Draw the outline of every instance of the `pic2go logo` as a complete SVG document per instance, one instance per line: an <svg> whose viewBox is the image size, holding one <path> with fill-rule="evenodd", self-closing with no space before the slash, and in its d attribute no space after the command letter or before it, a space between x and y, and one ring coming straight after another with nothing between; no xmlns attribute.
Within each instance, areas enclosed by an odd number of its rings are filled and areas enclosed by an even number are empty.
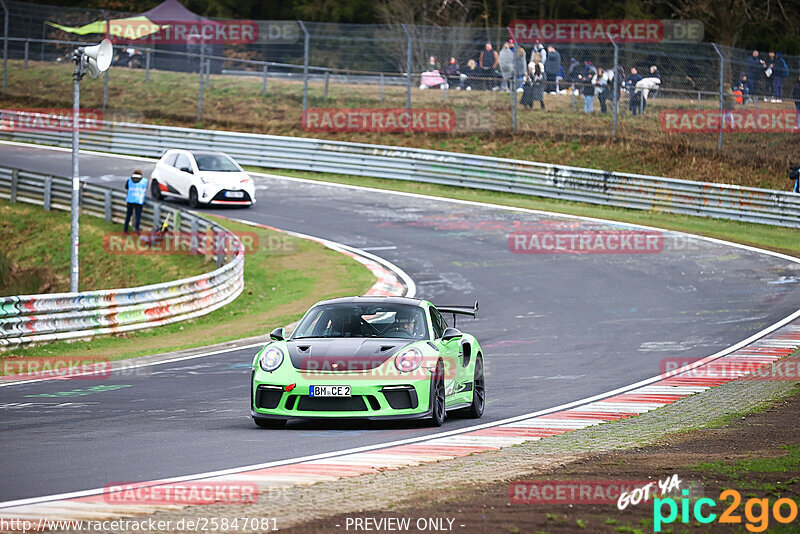
<svg viewBox="0 0 800 534"><path fill-rule="evenodd" d="M776 500L770 509L769 498L752 498L746 501L744 508L744 515L747 521L745 528L750 532L763 532L769 527L770 513L777 522L784 524L792 523L797 517L798 513L797 503L787 497ZM687 525L690 520L690 513L697 522L707 524L717 519L717 514L711 511L718 505L712 498L700 498L691 505L688 497L688 490L683 490L680 508L680 521ZM662 524L671 524L678 519L679 507L674 498L655 498L653 502L653 510L654 532L661 532ZM742 524L742 517L735 512L743 500L738 490L728 489L720 493L719 501L733 500L719 517L718 522L725 524ZM668 510L667 515L663 515L665 506Z"/></svg>

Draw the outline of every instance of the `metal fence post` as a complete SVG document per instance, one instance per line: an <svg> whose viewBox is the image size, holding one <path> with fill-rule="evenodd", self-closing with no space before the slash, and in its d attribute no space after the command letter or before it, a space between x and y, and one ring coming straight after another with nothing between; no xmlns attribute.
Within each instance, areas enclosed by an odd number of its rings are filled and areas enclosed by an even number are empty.
<svg viewBox="0 0 800 534"><path fill-rule="evenodd" d="M406 108L408 112L410 112L411 104L411 87L412 83L411 80L412 58L412 38L405 24L400 24L407 37L407 55L406 60L407 80L406 103Z"/></svg>
<svg viewBox="0 0 800 534"><path fill-rule="evenodd" d="M47 28L46 23L46 22L42 22L42 37L41 48L40 61L44 62L45 50L46 28Z"/></svg>
<svg viewBox="0 0 800 534"><path fill-rule="evenodd" d="M43 207L45 211L50 211L51 207L52 185L52 176L46 176L44 182L44 188Z"/></svg>
<svg viewBox="0 0 800 534"><path fill-rule="evenodd" d="M10 197L9 201L11 204L16 203L17 198L18 186L18 177L19 169L13 169L11 175L11 182Z"/></svg>
<svg viewBox="0 0 800 534"><path fill-rule="evenodd" d="M24 43L24 69L28 69L29 55L29 41L27 38Z"/></svg>
<svg viewBox="0 0 800 534"><path fill-rule="evenodd" d="M205 62L205 56L204 52L205 48L204 38L201 36L200 56L199 65L199 84L198 105L197 120L198 122L202 121L203 105L203 99L204 79L203 66Z"/></svg>
<svg viewBox="0 0 800 534"><path fill-rule="evenodd" d="M379 102L383 104L384 98L384 75L381 71L379 78Z"/></svg>
<svg viewBox="0 0 800 534"><path fill-rule="evenodd" d="M324 100L326 101L328 100L329 84L330 76L330 72L331 71L327 70L325 71Z"/></svg>
<svg viewBox="0 0 800 534"><path fill-rule="evenodd" d="M616 138L617 133L618 119L619 84L619 53L618 46L611 36L609 34L609 38L614 46L613 89L614 90L612 105L613 106L612 113L612 137Z"/></svg>
<svg viewBox="0 0 800 534"><path fill-rule="evenodd" d="M697 109L700 110L701 108L701 93L702 92L698 91L698 98Z"/></svg>
<svg viewBox="0 0 800 534"><path fill-rule="evenodd" d="M449 85L446 80L446 82L443 86L443 102L446 106L448 95Z"/></svg>
<svg viewBox="0 0 800 534"><path fill-rule="evenodd" d="M113 213L112 210L112 192L109 188L104 191L104 217L106 222L111 222Z"/></svg>
<svg viewBox="0 0 800 534"><path fill-rule="evenodd" d="M104 73L104 85L103 92L102 109L104 113L105 111L108 100L108 93L109 73L110 69L107 69Z"/></svg>
<svg viewBox="0 0 800 534"><path fill-rule="evenodd" d="M206 63L205 85L206 89L207 88L209 87L210 75L211 65L211 61L209 58Z"/></svg>
<svg viewBox="0 0 800 534"><path fill-rule="evenodd" d="M719 87L720 122L720 126L718 144L718 151L722 151L723 142L724 118L724 58L716 43L711 43L718 55L720 60Z"/></svg>
<svg viewBox="0 0 800 534"><path fill-rule="evenodd" d="M151 51L148 49L145 54L145 79L144 77L145 82L149 81L150 70L151 62Z"/></svg>
<svg viewBox="0 0 800 534"><path fill-rule="evenodd" d="M309 54L310 36L303 22L298 20L298 22L304 34L304 53L303 76L304 83L303 90L303 100L302 111L305 112L308 106L308 83L309 61Z"/></svg>
<svg viewBox="0 0 800 534"><path fill-rule="evenodd" d="M4 0L0 0L0 3L4 10L4 31L3 54L3 64L2 87L2 92L5 93L7 86L7 68L8 50L9 28L9 12L8 7Z"/></svg>
<svg viewBox="0 0 800 534"><path fill-rule="evenodd" d="M512 79L510 83L510 91L512 122L512 133L516 133L517 127L517 94L516 90L517 80L517 67L516 50L514 56Z"/></svg>
<svg viewBox="0 0 800 534"><path fill-rule="evenodd" d="M263 81L262 86L261 95L264 96L266 95L267 87L268 71L268 67L266 64L263 68Z"/></svg>

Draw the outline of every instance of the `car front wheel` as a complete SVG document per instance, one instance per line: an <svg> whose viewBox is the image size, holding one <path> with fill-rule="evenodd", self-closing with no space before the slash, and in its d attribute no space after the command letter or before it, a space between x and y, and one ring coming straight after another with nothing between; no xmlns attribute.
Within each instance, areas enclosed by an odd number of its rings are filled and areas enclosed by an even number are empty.
<svg viewBox="0 0 800 534"><path fill-rule="evenodd" d="M432 382L430 405L431 407L431 418L429 421L432 426L438 427L442 425L446 417L446 403L444 377L444 367L443 362L439 361L431 378Z"/></svg>
<svg viewBox="0 0 800 534"><path fill-rule="evenodd" d="M150 185L151 193L151 197L155 200L161 200L162 198L160 186L156 179L151 179L151 187Z"/></svg>
<svg viewBox="0 0 800 534"><path fill-rule="evenodd" d="M190 208L195 209L199 206L198 192L195 187L191 187L189 193L189 198L188 202Z"/></svg>

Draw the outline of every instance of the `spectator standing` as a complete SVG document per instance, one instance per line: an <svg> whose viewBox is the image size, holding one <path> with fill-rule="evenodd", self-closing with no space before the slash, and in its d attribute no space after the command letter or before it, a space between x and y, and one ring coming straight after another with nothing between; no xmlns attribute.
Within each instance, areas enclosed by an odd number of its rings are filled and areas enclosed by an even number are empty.
<svg viewBox="0 0 800 534"><path fill-rule="evenodd" d="M569 91L577 90L574 85L578 82L581 71L581 67L580 62L578 62L576 58L572 57L570 59L570 65L567 72L566 81L569 85Z"/></svg>
<svg viewBox="0 0 800 534"><path fill-rule="evenodd" d="M141 215L147 189L147 181L144 177L140 169L136 169L127 180L126 185L127 194L126 197L126 214L124 222L124 233L128 232L131 216L135 214L134 223L135 232L139 234Z"/></svg>
<svg viewBox="0 0 800 534"><path fill-rule="evenodd" d="M800 77L799 75L793 90L792 96L794 103L796 114L796 128L800 129Z"/></svg>
<svg viewBox="0 0 800 534"><path fill-rule="evenodd" d="M747 58L746 67L747 77L750 82L750 93L756 95L759 89L759 81L764 69L762 60L759 57L759 53L757 50L753 50L751 56Z"/></svg>
<svg viewBox="0 0 800 534"><path fill-rule="evenodd" d="M479 57L479 66L484 83L484 88L487 90L493 90L495 86L496 73L499 65L499 60L498 53L493 48L491 43L487 42Z"/></svg>
<svg viewBox="0 0 800 534"><path fill-rule="evenodd" d="M525 74L527 70L526 65L526 52L521 45L517 44L515 52L515 63L514 67L517 78L516 82L517 92L521 92L523 91L522 87Z"/></svg>
<svg viewBox="0 0 800 534"><path fill-rule="evenodd" d="M584 113L593 113L593 102L595 94L595 86L593 82L595 75L590 73L589 76L585 79L583 88L582 92L584 97Z"/></svg>
<svg viewBox="0 0 800 534"><path fill-rule="evenodd" d="M763 71L765 80L765 93L764 102L770 101L774 100L773 88L774 80L773 81L775 62L775 53L771 50L768 54L768 59L763 63L764 69Z"/></svg>
<svg viewBox="0 0 800 534"><path fill-rule="evenodd" d="M451 57L447 66L446 66L444 71L448 86L449 87L456 87L460 90L462 88L460 84L459 85L461 72L460 71L460 67L455 57Z"/></svg>
<svg viewBox="0 0 800 534"><path fill-rule="evenodd" d="M640 104L639 100L640 96L636 91L636 85L642 78L635 67L630 68L630 74L626 79L625 86L628 91L630 96L629 103L629 109L635 117L639 111Z"/></svg>
<svg viewBox="0 0 800 534"><path fill-rule="evenodd" d="M610 95L608 74L602 68L598 68L598 72L593 81L593 85L595 86L595 93L599 101L602 114L606 114L607 110L606 102Z"/></svg>
<svg viewBox="0 0 800 534"><path fill-rule="evenodd" d="M546 108L543 100L545 75L542 62L534 63L533 62L528 65L527 73L525 79L521 101L522 105L532 109L534 101L539 101L543 111Z"/></svg>
<svg viewBox="0 0 800 534"><path fill-rule="evenodd" d="M536 38L532 53L531 61L533 61L533 54L539 53L539 62L545 64L547 53L545 47Z"/></svg>
<svg viewBox="0 0 800 534"><path fill-rule="evenodd" d="M782 52L778 52L775 59L773 77L774 78L773 85L773 102L782 103L782 88L784 79L789 75L787 63L783 57Z"/></svg>
<svg viewBox="0 0 800 534"><path fill-rule="evenodd" d="M500 51L498 60L501 74L502 75L501 90L505 91L509 91L513 84L512 80L515 60L515 54L509 42L503 44L501 51Z"/></svg>
<svg viewBox="0 0 800 534"><path fill-rule="evenodd" d="M553 46L549 46L544 60L545 72L547 81L546 82L546 92L549 94L555 94L556 90L556 79L559 73L561 60L560 53L556 51Z"/></svg>

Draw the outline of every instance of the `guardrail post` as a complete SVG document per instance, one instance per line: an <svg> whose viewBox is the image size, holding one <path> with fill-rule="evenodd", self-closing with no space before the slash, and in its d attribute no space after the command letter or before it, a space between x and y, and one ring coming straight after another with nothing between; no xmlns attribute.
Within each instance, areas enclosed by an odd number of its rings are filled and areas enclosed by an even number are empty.
<svg viewBox="0 0 800 534"><path fill-rule="evenodd" d="M262 86L261 95L264 96L266 95L267 87L268 71L268 67L266 64L263 68L263 81Z"/></svg>
<svg viewBox="0 0 800 534"><path fill-rule="evenodd" d="M222 232L216 231L214 233L215 237L216 249L216 265L218 269L223 265L224 261L224 237Z"/></svg>
<svg viewBox="0 0 800 534"><path fill-rule="evenodd" d="M173 210L173 228L175 233L179 233L181 230L182 219L181 218L181 211L179 210Z"/></svg>
<svg viewBox="0 0 800 534"><path fill-rule="evenodd" d="M410 114L411 100L411 86L412 84L411 79L412 57L412 39L410 33L409 33L405 24L400 24L407 37L406 64L407 83L406 100L406 109Z"/></svg>
<svg viewBox="0 0 800 534"><path fill-rule="evenodd" d="M381 71L379 78L379 102L383 104L384 98L384 75Z"/></svg>
<svg viewBox="0 0 800 534"><path fill-rule="evenodd" d="M196 217L192 216L190 223L190 254L194 255L198 254L199 239L198 230L198 222Z"/></svg>
<svg viewBox="0 0 800 534"><path fill-rule="evenodd" d="M161 205L157 202L153 202L153 229L156 231L160 229L161 209Z"/></svg>
<svg viewBox="0 0 800 534"><path fill-rule="evenodd" d="M11 183L10 198L9 203L16 203L17 198L18 184L18 177L19 169L13 169L11 175Z"/></svg>
<svg viewBox="0 0 800 534"><path fill-rule="evenodd" d="M310 36L303 22L298 20L298 22L304 34L304 53L303 76L304 83L303 90L303 100L302 111L305 112L308 106L308 83L309 61L309 52Z"/></svg>
<svg viewBox="0 0 800 534"><path fill-rule="evenodd" d="M327 101L328 99L329 86L330 76L330 71L326 69L325 75L324 96L324 100Z"/></svg>
<svg viewBox="0 0 800 534"><path fill-rule="evenodd" d="M44 185L43 209L50 212L51 206L52 184L52 176L45 176Z"/></svg>
<svg viewBox="0 0 800 534"><path fill-rule="evenodd" d="M30 40L26 39L24 45L24 69L28 69L29 55L29 41Z"/></svg>
<svg viewBox="0 0 800 534"><path fill-rule="evenodd" d="M151 51L148 49L145 53L145 76L144 80L145 82L149 81L150 72L151 60Z"/></svg>
<svg viewBox="0 0 800 534"><path fill-rule="evenodd" d="M109 188L104 191L104 217L106 222L111 222L113 213L112 210L112 192Z"/></svg>

